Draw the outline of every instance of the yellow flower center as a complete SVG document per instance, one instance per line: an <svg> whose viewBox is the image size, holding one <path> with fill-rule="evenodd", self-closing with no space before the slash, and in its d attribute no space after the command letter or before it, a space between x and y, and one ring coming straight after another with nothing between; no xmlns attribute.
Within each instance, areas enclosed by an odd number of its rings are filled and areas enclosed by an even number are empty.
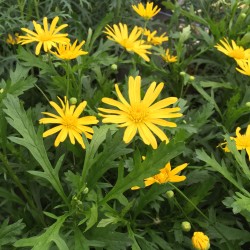
<svg viewBox="0 0 250 250"><path fill-rule="evenodd" d="M77 123L77 119L75 117L71 116L67 116L65 117L64 117L62 121L62 125L68 129L69 130L76 130Z"/></svg>
<svg viewBox="0 0 250 250"><path fill-rule="evenodd" d="M229 52L228 56L229 56L236 59L244 59L245 57L244 51L240 49L234 49L236 50L231 50L233 51Z"/></svg>
<svg viewBox="0 0 250 250"><path fill-rule="evenodd" d="M120 44L128 50L132 50L134 43L133 45L133 41L132 43L129 39L123 39Z"/></svg>
<svg viewBox="0 0 250 250"><path fill-rule="evenodd" d="M147 108L141 103L137 103L132 106L131 107L129 114L130 119L135 123L140 123L145 121L148 114Z"/></svg>
<svg viewBox="0 0 250 250"><path fill-rule="evenodd" d="M39 41L46 42L46 41L50 41L52 38L50 34L45 32L39 35Z"/></svg>

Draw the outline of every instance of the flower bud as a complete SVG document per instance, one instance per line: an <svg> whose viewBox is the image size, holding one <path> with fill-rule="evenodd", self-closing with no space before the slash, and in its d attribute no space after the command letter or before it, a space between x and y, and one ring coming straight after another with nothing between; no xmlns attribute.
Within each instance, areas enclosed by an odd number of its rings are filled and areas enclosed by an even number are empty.
<svg viewBox="0 0 250 250"><path fill-rule="evenodd" d="M89 191L88 187L85 187L83 191L84 194L87 194Z"/></svg>
<svg viewBox="0 0 250 250"><path fill-rule="evenodd" d="M245 19L247 15L245 13L241 13L240 16L242 19Z"/></svg>
<svg viewBox="0 0 250 250"><path fill-rule="evenodd" d="M246 102L245 105L248 107L250 107L250 102Z"/></svg>
<svg viewBox="0 0 250 250"><path fill-rule="evenodd" d="M185 76L187 74L183 71L182 70L179 74L182 76Z"/></svg>
<svg viewBox="0 0 250 250"><path fill-rule="evenodd" d="M190 81L194 81L195 79L195 77L194 76L190 76L189 79Z"/></svg>
<svg viewBox="0 0 250 250"><path fill-rule="evenodd" d="M194 248L197 250L208 250L210 247L210 241L207 235L206 235L202 232L194 232L192 239L192 243Z"/></svg>
<svg viewBox="0 0 250 250"><path fill-rule="evenodd" d="M115 69L116 71L118 67L117 64L112 64L111 67L111 69L115 71Z"/></svg>
<svg viewBox="0 0 250 250"><path fill-rule="evenodd" d="M69 101L71 105L75 105L77 102L77 98L73 97L72 98L71 97Z"/></svg>
<svg viewBox="0 0 250 250"><path fill-rule="evenodd" d="M4 89L2 87L0 90L0 93L3 93Z"/></svg>
<svg viewBox="0 0 250 250"><path fill-rule="evenodd" d="M170 190L166 192L166 195L168 199L170 199L174 197L174 192L171 190Z"/></svg>
<svg viewBox="0 0 250 250"><path fill-rule="evenodd" d="M191 224L187 221L183 221L181 224L182 230L185 232L189 232L191 229Z"/></svg>

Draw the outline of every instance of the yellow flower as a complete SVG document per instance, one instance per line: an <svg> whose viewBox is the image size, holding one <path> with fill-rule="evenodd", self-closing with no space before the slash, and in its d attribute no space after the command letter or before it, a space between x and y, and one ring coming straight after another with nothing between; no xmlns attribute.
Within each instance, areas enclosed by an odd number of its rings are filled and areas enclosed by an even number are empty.
<svg viewBox="0 0 250 250"><path fill-rule="evenodd" d="M7 43L10 44L14 45L18 43L20 39L19 37L19 33L15 33L14 35L10 34L8 34L8 38L6 40Z"/></svg>
<svg viewBox="0 0 250 250"><path fill-rule="evenodd" d="M245 75L246 75L250 76L250 58L246 60L236 60L239 67L237 68L236 66L236 70L237 70L241 73Z"/></svg>
<svg viewBox="0 0 250 250"><path fill-rule="evenodd" d="M110 26L105 27L106 31L103 32L108 35L107 38L119 44L127 50L135 53L142 57L145 61L149 61L150 60L147 54L151 54L152 53L147 50L153 46L145 44L144 45L145 41L139 39L142 33L142 31L139 27L135 26L130 34L128 34L128 29L126 24L119 23L119 26L115 24L114 26L113 24L113 28Z"/></svg>
<svg viewBox="0 0 250 250"><path fill-rule="evenodd" d="M240 132L241 128L239 127L236 128L236 137L230 137L230 139L235 141L236 146L237 150L243 150L245 149L249 157L249 161L250 159L250 123L247 127L246 134L240 134ZM221 146L225 152L230 152L230 151L227 145L227 142L225 142L218 145ZM224 145L224 149L223 147Z"/></svg>
<svg viewBox="0 0 250 250"><path fill-rule="evenodd" d="M152 18L154 16L161 10L157 5L153 8L153 2L147 2L146 7L146 9L142 3L140 3L136 6L137 5L132 5L132 7L136 13L140 15L142 17L147 20L148 19Z"/></svg>
<svg viewBox="0 0 250 250"><path fill-rule="evenodd" d="M161 169L159 174L153 176L145 179L144 180L145 187L149 186L155 183L162 184L169 182L180 182L185 180L186 178L186 176L181 175L183 176L176 175L185 168L186 168L188 164L186 163L183 164L178 166L172 170L171 171L171 166L169 161L165 166L165 167ZM134 190L138 189L141 187L135 186L130 189Z"/></svg>
<svg viewBox="0 0 250 250"><path fill-rule="evenodd" d="M143 34L146 36L147 36L147 41L152 44L156 46L159 45L161 45L163 42L168 41L168 36L165 36L166 33L164 33L160 36L154 36L158 33L157 32L156 30L151 33L150 30L148 30L146 29Z"/></svg>
<svg viewBox="0 0 250 250"><path fill-rule="evenodd" d="M210 247L210 242L208 236L206 235L202 232L194 232L192 239L192 243L193 245L196 250L208 250Z"/></svg>
<svg viewBox="0 0 250 250"><path fill-rule="evenodd" d="M138 131L141 138L146 145L151 145L155 150L157 147L157 142L153 133L159 137L161 141L166 141L167 144L169 140L167 136L157 125L167 127L177 127L176 123L167 121L161 118L172 118L181 117L180 109L179 107L169 108L165 108L168 106L175 103L178 99L175 97L169 97L157 102L153 104L159 95L164 85L162 82L156 86L156 82L151 83L142 101L141 98L141 77L139 76L134 78L130 75L128 83L129 101L128 103L121 93L117 84L114 85L120 102L109 98L103 98L102 101L107 104L118 108L118 110L101 108L98 109L106 114L99 114L104 117L103 122L106 123L112 123L119 124L118 127L126 127L123 138L125 143L129 143L134 137Z"/></svg>
<svg viewBox="0 0 250 250"><path fill-rule="evenodd" d="M224 38L224 42L221 38L220 42L221 44L218 43L218 44L213 47L215 47L220 51L226 55L235 59L246 59L250 58L250 49L244 50L245 49L241 46L238 46L233 39L231 42L232 42L232 46L231 46L226 38Z"/></svg>
<svg viewBox="0 0 250 250"><path fill-rule="evenodd" d="M167 49L165 53L165 55L161 55L161 56L165 61L170 63L178 61L177 60L177 56L171 56L169 52L169 49Z"/></svg>
<svg viewBox="0 0 250 250"><path fill-rule="evenodd" d="M66 44L58 44L56 48L57 52L49 51L57 57L64 60L71 60L76 58L81 55L86 55L88 52L82 50L81 48L85 42L86 41L82 41L78 46L76 46L77 42L77 40L71 45L70 43Z"/></svg>
<svg viewBox="0 0 250 250"><path fill-rule="evenodd" d="M43 22L44 30L41 26L41 25L33 21L33 23L36 33L30 30L25 28L21 28L21 29L28 34L25 36L19 36L20 40L19 43L24 44L33 43L31 42L36 42L38 43L36 47L35 53L37 56L40 52L42 45L45 52L49 51L51 48L56 46L56 44L61 44L59 43L66 44L70 42L71 41L67 38L66 38L68 34L58 34L58 32L69 25L65 24L61 25L60 26L56 28L56 25L60 17L56 16L53 20L50 26L50 29L48 26L47 17L43 17Z"/></svg>
<svg viewBox="0 0 250 250"><path fill-rule="evenodd" d="M51 101L50 104L56 111L59 114L57 115L47 112L41 112L44 114L49 116L49 118L42 118L38 121L42 124L58 124L57 126L50 129L43 133L43 138L59 132L54 143L54 146L57 147L61 142L65 141L66 137L69 136L70 142L75 145L75 138L84 149L85 145L82 138L82 134L83 132L88 139L92 139L93 129L85 125L95 124L99 123L95 116L91 116L79 117L88 103L85 101L81 102L76 109L76 105L69 105L68 100L64 96L64 102L58 97L60 101L62 107L55 103L56 102Z"/></svg>

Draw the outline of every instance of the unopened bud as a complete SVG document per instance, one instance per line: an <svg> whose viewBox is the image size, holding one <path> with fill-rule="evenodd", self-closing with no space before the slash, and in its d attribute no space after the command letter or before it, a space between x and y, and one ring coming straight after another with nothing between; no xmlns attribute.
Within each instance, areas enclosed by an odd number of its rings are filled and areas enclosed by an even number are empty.
<svg viewBox="0 0 250 250"><path fill-rule="evenodd" d="M187 74L183 71L181 71L180 74L181 76L185 76Z"/></svg>
<svg viewBox="0 0 250 250"><path fill-rule="evenodd" d="M181 225L183 231L185 232L189 232L191 229L191 224L187 221L183 221Z"/></svg>
<svg viewBox="0 0 250 250"><path fill-rule="evenodd" d="M0 93L3 93L4 89L2 87L0 90Z"/></svg>
<svg viewBox="0 0 250 250"><path fill-rule="evenodd" d="M85 187L83 191L84 194L87 194L89 191L88 187Z"/></svg>
<svg viewBox="0 0 250 250"><path fill-rule="evenodd" d="M71 97L69 101L71 105L75 105L77 102L77 98L73 97L72 98Z"/></svg>
<svg viewBox="0 0 250 250"><path fill-rule="evenodd" d="M240 16L242 19L245 19L247 15L245 13L241 13Z"/></svg>
<svg viewBox="0 0 250 250"><path fill-rule="evenodd" d="M189 79L190 81L194 81L195 79L195 77L194 76L190 76Z"/></svg>
<svg viewBox="0 0 250 250"><path fill-rule="evenodd" d="M166 195L168 199L170 199L174 197L174 192L171 190L170 190L166 192Z"/></svg>
<svg viewBox="0 0 250 250"><path fill-rule="evenodd" d="M250 107L250 102L246 102L245 105L248 107Z"/></svg>
<svg viewBox="0 0 250 250"><path fill-rule="evenodd" d="M112 70L117 70L118 67L117 64L112 64L111 67Z"/></svg>

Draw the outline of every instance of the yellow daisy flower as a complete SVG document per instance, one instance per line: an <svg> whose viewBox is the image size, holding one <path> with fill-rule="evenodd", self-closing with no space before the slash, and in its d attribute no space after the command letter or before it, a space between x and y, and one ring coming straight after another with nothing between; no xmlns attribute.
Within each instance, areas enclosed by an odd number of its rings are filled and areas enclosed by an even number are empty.
<svg viewBox="0 0 250 250"><path fill-rule="evenodd" d="M18 43L20 39L19 37L19 33L15 33L14 35L10 34L8 34L8 38L6 40L7 43L10 44L14 45Z"/></svg>
<svg viewBox="0 0 250 250"><path fill-rule="evenodd" d="M108 35L107 38L119 44L127 50L135 53L142 57L145 61L150 61L149 57L146 55L152 53L148 51L152 46L147 44L143 44L146 42L138 38L142 35L142 31L139 27L135 26L130 34L128 34L128 28L126 24L119 23L119 26L115 24L114 26L113 24L113 28L110 26L105 27L106 31L103 32Z"/></svg>
<svg viewBox="0 0 250 250"><path fill-rule="evenodd" d="M236 67L236 70L245 75L246 75L250 76L250 58L246 60L236 60L239 67Z"/></svg>
<svg viewBox="0 0 250 250"><path fill-rule="evenodd" d="M157 32L158 31L155 31L151 32L151 31L146 29L143 34L146 36L147 36L147 42L148 42L156 46L159 45L161 45L163 42L168 41L168 36L165 36L166 33L164 33L160 36L156 36Z"/></svg>
<svg viewBox="0 0 250 250"><path fill-rule="evenodd" d="M250 123L247 127L246 132L246 134L240 134L240 132L241 128L239 127L236 128L236 137L230 137L230 139L235 141L236 146L237 150L243 150L245 149L249 157L249 161L250 159ZM227 143L225 142L226 143L222 143L218 146L224 146L223 150L226 152L230 152L229 148L227 147Z"/></svg>
<svg viewBox="0 0 250 250"><path fill-rule="evenodd" d="M65 141L66 137L69 136L70 142L75 145L75 138L81 146L85 149L85 145L82 138L82 134L83 132L88 139L92 139L93 129L85 125L97 124L98 122L95 116L91 116L79 117L88 103L85 101L81 102L76 109L76 105L69 105L69 101L64 96L64 102L58 97L60 101L62 107L55 103L56 102L51 101L50 104L56 111L59 114L57 115L47 112L41 112L44 114L49 116L49 118L42 118L38 121L42 124L58 124L57 126L52 128L48 130L43 133L43 137L49 136L59 132L54 143L54 146L57 147L61 142Z"/></svg>
<svg viewBox="0 0 250 250"><path fill-rule="evenodd" d="M165 53L166 54L164 54L160 56L164 59L163 60L169 63L176 62L177 60L177 56L171 56L169 52L169 49L167 49Z"/></svg>
<svg viewBox="0 0 250 250"><path fill-rule="evenodd" d="M69 43L67 44L58 44L56 48L57 52L49 51L57 57L64 60L71 60L76 58L81 55L85 55L89 53L87 52L82 50L81 48L85 42L86 41L82 41L78 46L76 46L77 42L77 39L73 44L73 45Z"/></svg>
<svg viewBox="0 0 250 250"><path fill-rule="evenodd" d="M146 8L142 3L140 3L136 6L137 5L132 5L132 7L136 13L140 15L142 17L147 20L151 18L157 14L161 10L156 4L154 8L153 6L154 2L147 2L146 4Z"/></svg>
<svg viewBox="0 0 250 250"><path fill-rule="evenodd" d="M159 174L153 176L145 179L144 181L145 187L149 186L155 183L162 184L169 182L180 182L185 180L187 178L184 175L180 176L177 174L181 171L185 168L186 168L188 164L186 163L183 164L178 166L172 170L171 171L171 166L169 161L165 166L165 167L161 169ZM136 190L140 188L141 187L135 186L130 189L135 190Z"/></svg>
<svg viewBox="0 0 250 250"><path fill-rule="evenodd" d="M218 44L214 46L218 50L225 54L226 55L235 59L246 59L250 58L250 49L244 50L245 49L241 46L238 46L233 39L231 42L232 44L232 46L231 46L226 38L224 38L224 42L221 38L220 42L221 44L218 43Z"/></svg>
<svg viewBox="0 0 250 250"><path fill-rule="evenodd" d="M70 42L71 41L67 38L68 34L58 34L58 32L69 25L65 24L61 25L60 26L56 28L56 25L60 17L56 16L52 21L52 22L49 29L48 24L47 17L43 17L43 22L44 30L41 26L41 25L33 21L33 23L36 33L30 30L25 28L21 28L21 29L28 34L24 36L19 36L20 40L19 43L24 44L33 43L31 42L36 42L38 43L36 47L35 53L37 56L40 52L42 45L45 52L49 51L52 47L56 47L56 44L66 44Z"/></svg>
<svg viewBox="0 0 250 250"><path fill-rule="evenodd" d="M163 118L172 118L181 117L180 109L179 107L167 108L166 107L177 102L178 98L174 97L169 97L157 102L153 104L159 95L164 85L162 81L157 87L156 82L151 83L142 101L141 98L141 77L139 76L134 78L130 75L128 83L129 101L128 103L121 93L117 84L115 84L116 92L120 102L109 98L103 98L102 101L107 104L119 108L117 109L113 109L99 108L99 111L104 112L99 115L103 117L103 123L113 123L118 124L118 127L126 127L123 138L125 143L129 143L134 137L138 131L141 138L146 145L151 145L155 150L157 147L157 142L153 133L159 137L161 141L170 142L167 136L157 125L165 127L177 127L176 123L164 120Z"/></svg>
<svg viewBox="0 0 250 250"><path fill-rule="evenodd" d="M208 250L210 247L210 241L207 235L206 235L202 232L194 232L192 239L192 243L194 248L197 250Z"/></svg>

